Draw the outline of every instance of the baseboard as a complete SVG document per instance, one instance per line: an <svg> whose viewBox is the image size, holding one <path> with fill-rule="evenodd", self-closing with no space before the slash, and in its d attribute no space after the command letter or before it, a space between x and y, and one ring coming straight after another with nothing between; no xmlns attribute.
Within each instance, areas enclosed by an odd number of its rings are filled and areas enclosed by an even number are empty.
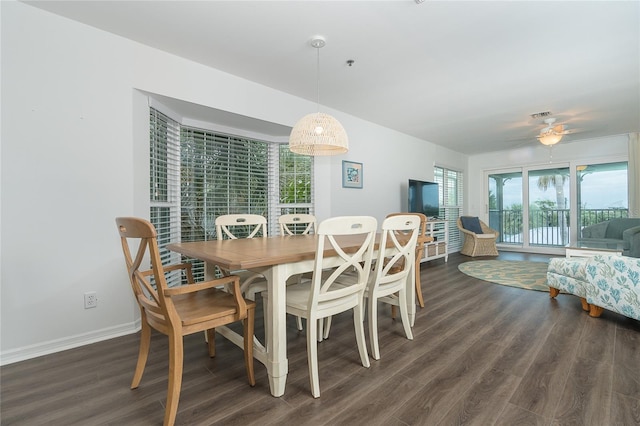
<svg viewBox="0 0 640 426"><path fill-rule="evenodd" d="M38 357L75 348L110 339L134 333L140 330L141 324L139 318L135 322L116 326L77 335L49 341L12 350L0 353L0 366L6 365Z"/></svg>

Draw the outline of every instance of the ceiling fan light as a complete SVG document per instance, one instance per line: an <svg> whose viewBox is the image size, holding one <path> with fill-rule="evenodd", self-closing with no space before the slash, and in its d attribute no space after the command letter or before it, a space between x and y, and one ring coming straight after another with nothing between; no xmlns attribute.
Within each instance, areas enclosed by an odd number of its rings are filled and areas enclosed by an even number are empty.
<svg viewBox="0 0 640 426"><path fill-rule="evenodd" d="M557 144L561 140L563 135L562 134L558 134L552 131L552 132L545 133L540 135L539 137L539 141L544 145L550 146L553 145Z"/></svg>
<svg viewBox="0 0 640 426"><path fill-rule="evenodd" d="M291 151L298 154L315 156L322 155L334 155L346 153L348 150L348 137L344 128L339 121L330 115L318 112L306 115L299 120L292 129L289 140L289 147Z"/></svg>

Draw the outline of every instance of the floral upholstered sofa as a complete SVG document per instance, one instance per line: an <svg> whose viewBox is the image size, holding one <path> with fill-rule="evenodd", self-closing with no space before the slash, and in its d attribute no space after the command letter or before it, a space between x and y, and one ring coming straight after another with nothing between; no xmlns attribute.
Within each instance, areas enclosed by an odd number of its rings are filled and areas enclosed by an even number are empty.
<svg viewBox="0 0 640 426"><path fill-rule="evenodd" d="M603 308L640 321L640 259L625 256L605 255L597 255L592 257L576 258L550 258L547 274L547 283L550 288L550 295L553 299L561 291L575 295L581 298L583 309L588 310L591 317L600 317Z"/></svg>

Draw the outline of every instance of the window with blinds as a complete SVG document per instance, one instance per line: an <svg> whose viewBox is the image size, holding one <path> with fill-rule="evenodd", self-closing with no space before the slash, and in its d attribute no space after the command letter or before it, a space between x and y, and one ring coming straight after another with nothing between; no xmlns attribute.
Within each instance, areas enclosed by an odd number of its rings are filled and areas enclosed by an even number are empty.
<svg viewBox="0 0 640 426"><path fill-rule="evenodd" d="M269 225L269 235L275 235L279 229L277 223L279 215L290 212L313 213L312 169L313 161L311 157L291 153L285 144L257 140L181 125L151 107L150 119L151 127L150 179L151 189L151 220L158 232L159 245L167 257L163 257L163 263L179 261L174 254L163 249L168 243L178 241L203 241L216 239L215 220L219 215L242 213L258 214L266 217ZM204 266L202 262L193 260L194 279L199 280L204 277ZM176 277L172 277L173 283L179 283Z"/></svg>
<svg viewBox="0 0 640 426"><path fill-rule="evenodd" d="M180 241L180 228L174 225L179 222L180 214L180 196L179 191L180 169L179 146L179 127L178 123L155 109L151 109L150 114L150 220L156 228L159 250L163 264L179 263L180 255L166 249L166 245L173 241ZM180 271L172 271L166 278L170 286L181 282Z"/></svg>
<svg viewBox="0 0 640 426"><path fill-rule="evenodd" d="M439 185L440 217L444 217L448 222L449 232L449 238L448 251L451 252L459 251L462 246L462 238L456 224L458 218L462 215L463 201L463 172L452 170L437 166L434 166L434 176L435 180Z"/></svg>

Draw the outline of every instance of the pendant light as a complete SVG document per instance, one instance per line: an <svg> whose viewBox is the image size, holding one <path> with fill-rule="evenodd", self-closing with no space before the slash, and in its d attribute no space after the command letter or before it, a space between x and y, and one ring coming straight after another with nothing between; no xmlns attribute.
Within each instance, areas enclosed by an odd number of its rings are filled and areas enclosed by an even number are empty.
<svg viewBox="0 0 640 426"><path fill-rule="evenodd" d="M317 99L318 111L304 116L296 123L291 132L289 140L289 147L290 151L300 154L314 156L342 154L348 152L348 138L346 132L340 122L330 115L320 112L320 48L324 47L326 43L323 37L317 36L311 40L311 46L317 49Z"/></svg>

